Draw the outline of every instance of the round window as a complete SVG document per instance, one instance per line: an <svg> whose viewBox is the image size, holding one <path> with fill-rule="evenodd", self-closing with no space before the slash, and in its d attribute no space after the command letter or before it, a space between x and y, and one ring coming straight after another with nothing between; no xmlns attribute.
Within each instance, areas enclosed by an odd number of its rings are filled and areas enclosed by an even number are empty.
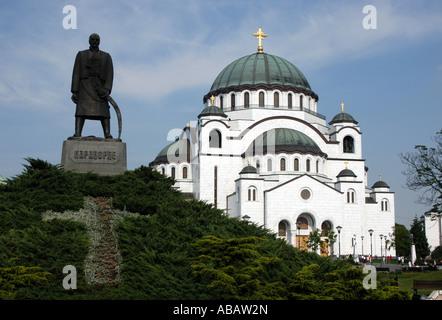
<svg viewBox="0 0 442 320"><path fill-rule="evenodd" d="M302 199L307 200L310 198L311 194L311 193L308 189L304 189L301 191L301 195Z"/></svg>

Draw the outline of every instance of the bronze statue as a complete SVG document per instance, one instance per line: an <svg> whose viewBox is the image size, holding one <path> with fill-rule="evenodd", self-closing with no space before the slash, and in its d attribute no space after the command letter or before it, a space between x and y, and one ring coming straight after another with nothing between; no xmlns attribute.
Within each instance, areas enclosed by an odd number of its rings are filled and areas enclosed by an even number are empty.
<svg viewBox="0 0 442 320"><path fill-rule="evenodd" d="M75 116L76 117L74 137L81 137L82 130L86 119L95 120L100 120L103 128L104 136L107 139L112 139L110 131L110 115L108 101L114 106L119 117L120 133L121 131L121 117L117 106L110 96L113 82L113 65L111 57L108 53L99 50L100 39L99 34L90 34L89 41L90 46L88 50L79 51L76 57L73 70L71 91L73 102L77 105Z"/></svg>

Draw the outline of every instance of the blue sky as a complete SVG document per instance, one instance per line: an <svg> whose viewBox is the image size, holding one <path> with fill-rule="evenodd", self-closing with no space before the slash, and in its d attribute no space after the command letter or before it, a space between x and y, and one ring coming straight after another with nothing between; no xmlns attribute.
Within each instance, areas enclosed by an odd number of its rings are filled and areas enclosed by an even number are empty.
<svg viewBox="0 0 442 320"><path fill-rule="evenodd" d="M95 1L19 1L0 2L0 124L1 140L0 175L9 178L21 173L25 157L39 158L55 164L60 162L63 139L73 135L75 106L70 99L70 86L73 63L77 52L88 48L88 36L95 31L101 38L100 49L110 53L114 62L115 76L112 95L119 105L123 115L123 141L127 143L129 170L148 164L166 144L169 131L182 128L190 121L194 121L203 107L202 100L219 72L233 60L256 51L257 41L252 35L260 26L268 36L263 41L264 51L288 59L303 72L315 92L319 95L318 112L326 116L328 121L339 112L341 101L346 104L345 110L358 121L363 133L363 156L369 169L369 186L378 180L379 172L396 194L396 221L409 227L415 215L420 216L428 208L415 203L417 196L405 188L404 166L399 159L399 153L411 151L416 144L432 144L431 137L441 128L442 74L442 1L399 0L368 1L223 0ZM377 14L377 30L367 30L362 27L364 5L375 5ZM71 4L77 9L77 29L63 29L63 8ZM87 121L82 135L102 136L101 125L96 121ZM117 136L115 116L112 112L112 135Z"/></svg>

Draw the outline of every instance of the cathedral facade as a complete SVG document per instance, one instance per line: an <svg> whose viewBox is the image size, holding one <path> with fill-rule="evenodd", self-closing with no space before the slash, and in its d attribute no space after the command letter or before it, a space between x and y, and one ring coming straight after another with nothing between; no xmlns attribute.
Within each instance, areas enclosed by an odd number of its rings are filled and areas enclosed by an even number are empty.
<svg viewBox="0 0 442 320"><path fill-rule="evenodd" d="M317 252L327 255L395 255L395 250L389 246L395 223L394 194L382 179L369 186L367 179L367 169L362 153L362 133L357 121L345 111L343 103L339 112L327 124L326 117L318 113L318 97L300 70L286 59L263 52L261 39L266 36L260 29L255 35L259 40L258 52L237 59L223 69L215 79L209 91L203 98L204 107L197 120L186 126L177 140L165 147L150 164L160 172L176 179L175 187L193 198L206 201L223 210L228 216L248 220L272 231L292 245L307 250L308 235L318 231L325 241L331 230L337 236L334 244L325 246Z"/></svg>

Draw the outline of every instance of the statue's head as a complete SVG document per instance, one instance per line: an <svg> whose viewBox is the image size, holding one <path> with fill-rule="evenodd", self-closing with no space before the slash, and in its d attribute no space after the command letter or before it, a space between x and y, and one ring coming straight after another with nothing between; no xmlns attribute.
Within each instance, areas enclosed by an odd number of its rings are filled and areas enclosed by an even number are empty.
<svg viewBox="0 0 442 320"><path fill-rule="evenodd" d="M92 48L98 48L100 43L100 38L98 34L94 33L90 35L89 39L89 43Z"/></svg>

